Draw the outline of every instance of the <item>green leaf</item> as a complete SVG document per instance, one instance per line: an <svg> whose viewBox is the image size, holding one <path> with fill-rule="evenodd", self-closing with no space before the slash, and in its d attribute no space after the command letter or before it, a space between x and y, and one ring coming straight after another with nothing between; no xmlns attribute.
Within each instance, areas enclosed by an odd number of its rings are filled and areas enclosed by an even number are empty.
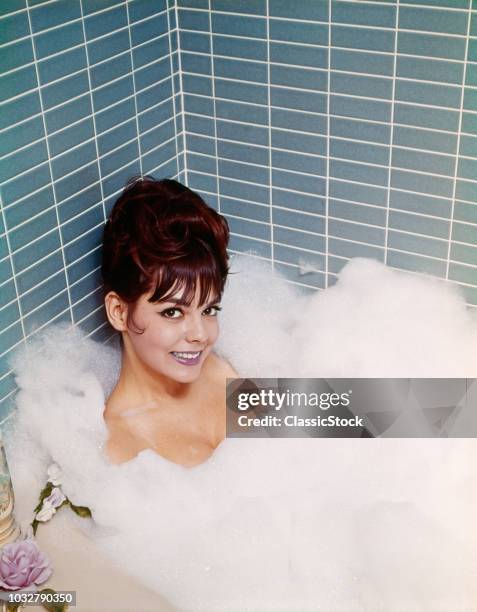
<svg viewBox="0 0 477 612"><path fill-rule="evenodd" d="M33 531L33 535L36 535L36 533L39 523L35 518L31 524Z"/></svg>
<svg viewBox="0 0 477 612"><path fill-rule="evenodd" d="M66 612L68 609L68 603L48 603L42 602L43 609L44 608L50 612ZM50 588L45 588L38 592L41 594L54 594L57 592Z"/></svg>
<svg viewBox="0 0 477 612"><path fill-rule="evenodd" d="M47 483L43 489L40 494L39 501L39 502L34 511L35 514L40 511L43 503L43 500L48 497L51 493L54 486L51 482L47 482Z"/></svg>
<svg viewBox="0 0 477 612"><path fill-rule="evenodd" d="M72 510L78 515L82 517L83 518L91 518L92 514L89 508L85 506L76 506L70 502L69 501Z"/></svg>

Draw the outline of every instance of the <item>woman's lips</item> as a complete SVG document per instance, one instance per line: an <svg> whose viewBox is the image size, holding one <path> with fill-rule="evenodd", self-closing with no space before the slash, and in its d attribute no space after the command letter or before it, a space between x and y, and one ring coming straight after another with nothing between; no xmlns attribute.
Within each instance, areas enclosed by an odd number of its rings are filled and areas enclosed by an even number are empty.
<svg viewBox="0 0 477 612"><path fill-rule="evenodd" d="M201 358L202 352L204 351L199 351L197 357L192 358L188 358L182 357L178 356L183 352L170 352L175 361L183 365L187 365L190 366L198 364ZM184 352L185 353L194 354L196 353L187 352ZM174 353L179 353L179 355L178 354Z"/></svg>

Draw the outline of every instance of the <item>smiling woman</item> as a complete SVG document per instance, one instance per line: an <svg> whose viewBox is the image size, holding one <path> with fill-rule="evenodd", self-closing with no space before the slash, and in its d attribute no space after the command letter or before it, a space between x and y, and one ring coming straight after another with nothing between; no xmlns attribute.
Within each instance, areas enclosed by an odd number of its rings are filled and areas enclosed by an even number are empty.
<svg viewBox="0 0 477 612"><path fill-rule="evenodd" d="M228 272L227 247L229 232L226 220L188 188L173 180L159 181L146 177L131 181L115 204L104 232L102 270L105 287L105 308L110 324L121 334L122 362L120 377L105 406L104 416L110 435L107 448L109 458L116 463L127 461L146 448L152 448L161 455L179 464L193 466L205 460L225 437L225 378L237 376L231 366L212 351L219 334L217 313Z"/></svg>

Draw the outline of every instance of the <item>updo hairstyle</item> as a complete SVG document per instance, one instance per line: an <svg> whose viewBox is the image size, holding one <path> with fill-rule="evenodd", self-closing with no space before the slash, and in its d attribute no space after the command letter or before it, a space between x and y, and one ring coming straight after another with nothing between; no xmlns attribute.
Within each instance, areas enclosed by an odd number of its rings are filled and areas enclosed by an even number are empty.
<svg viewBox="0 0 477 612"><path fill-rule="evenodd" d="M180 290L185 289L183 297L188 306L194 300L196 281L200 280L200 306L204 305L208 299L221 299L229 270L227 248L229 237L229 228L226 219L206 204L200 196L187 187L172 179L156 180L149 176L132 178L116 202L104 229L101 271L104 283L104 296L111 290L116 292L124 301L132 306L128 311L127 324L128 328L138 299L144 294L153 291L150 302L162 302Z"/></svg>

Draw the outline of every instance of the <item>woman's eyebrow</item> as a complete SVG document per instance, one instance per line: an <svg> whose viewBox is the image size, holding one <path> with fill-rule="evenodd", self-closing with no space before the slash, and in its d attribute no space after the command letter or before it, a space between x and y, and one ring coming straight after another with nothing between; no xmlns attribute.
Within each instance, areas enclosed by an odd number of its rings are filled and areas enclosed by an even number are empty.
<svg viewBox="0 0 477 612"><path fill-rule="evenodd" d="M183 299L177 298L172 298L172 297L162 301L165 303L172 303L178 305L184 306L188 306L191 304L189 304L185 301ZM209 307L219 302L221 297L217 297L217 298L210 302L205 306Z"/></svg>

